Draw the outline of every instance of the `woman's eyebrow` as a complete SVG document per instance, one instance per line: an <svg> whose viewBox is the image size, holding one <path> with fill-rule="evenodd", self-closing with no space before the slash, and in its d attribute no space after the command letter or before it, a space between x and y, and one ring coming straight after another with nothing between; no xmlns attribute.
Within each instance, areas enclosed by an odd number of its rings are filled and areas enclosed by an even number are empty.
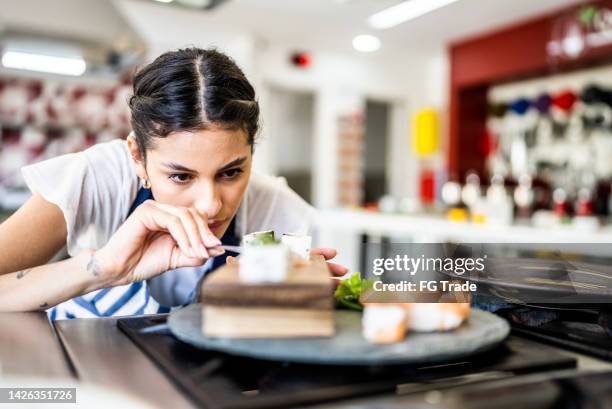
<svg viewBox="0 0 612 409"><path fill-rule="evenodd" d="M248 158L244 157L240 157L236 159L223 166L221 169L218 170L221 172L227 170L236 166L242 165L246 160Z"/></svg>
<svg viewBox="0 0 612 409"><path fill-rule="evenodd" d="M173 170L187 172L193 173L197 173L197 171L191 169L186 167L179 164L170 162L171 163L162 163L162 166L166 167Z"/></svg>

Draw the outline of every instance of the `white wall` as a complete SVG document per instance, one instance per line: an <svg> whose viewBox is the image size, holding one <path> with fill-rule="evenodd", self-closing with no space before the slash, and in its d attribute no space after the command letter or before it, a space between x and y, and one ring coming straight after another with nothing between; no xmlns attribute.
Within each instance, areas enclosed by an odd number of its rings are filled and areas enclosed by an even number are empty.
<svg viewBox="0 0 612 409"><path fill-rule="evenodd" d="M328 52L321 50L311 51L313 65L305 70L290 66L289 55L303 48L280 43L267 45L256 50L258 74L265 87L276 86L297 90L306 90L314 93L316 98L315 121L315 182L314 203L320 207L332 207L336 205L335 186L336 164L336 126L335 119L344 94L356 95L363 100L367 98L393 103L390 134L388 173L391 177L390 186L391 194L398 196L415 196L417 163L411 153L410 133L410 116L415 109L425 106L433 106L442 110L446 110L446 95L447 73L445 52L442 48L427 55L399 56L392 52L367 54ZM262 143L257 153L265 162L270 163L265 124L267 116L265 101L267 96L265 92L260 97L264 100L263 115L264 125ZM265 171L265 165L259 169Z"/></svg>
<svg viewBox="0 0 612 409"><path fill-rule="evenodd" d="M313 100L311 94L290 91L278 88L271 89L270 101L272 105L267 129L267 133L274 142L274 151L273 166L274 172L311 172L312 162L313 116Z"/></svg>
<svg viewBox="0 0 612 409"><path fill-rule="evenodd" d="M317 207L332 207L336 205L336 117L347 94L364 100L368 98L392 103L388 173L390 177L390 193L396 196L416 196L418 164L411 152L410 131L410 117L415 110L429 105L443 111L442 118L446 117L448 71L445 50L441 48L413 53L409 50L384 48L372 54L361 54L347 48L346 52L327 51L324 44L306 47L302 44L287 44L281 39L273 42L261 40L240 25L220 25L212 13L199 13L178 8L161 7L157 4L136 0L115 0L118 9L148 43L151 58L170 49L192 45L205 47L216 46L231 55L243 69L257 90L262 112L262 130L254 161L254 170L265 173L274 173L274 152L271 146L270 130L266 126L270 121L270 87L309 92L315 95L313 155L314 159L313 190L313 201ZM312 66L305 70L294 68L289 62L289 54L299 50L309 51L313 59Z"/></svg>

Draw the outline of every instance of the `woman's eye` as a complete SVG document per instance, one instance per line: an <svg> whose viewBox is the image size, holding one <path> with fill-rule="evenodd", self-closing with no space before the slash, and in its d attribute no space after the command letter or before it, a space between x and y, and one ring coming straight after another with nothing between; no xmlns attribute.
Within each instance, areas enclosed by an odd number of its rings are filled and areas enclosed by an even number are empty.
<svg viewBox="0 0 612 409"><path fill-rule="evenodd" d="M242 169L236 168L237 169L232 169L225 171L222 174L221 172L221 177L227 179L231 179L235 178L243 172Z"/></svg>
<svg viewBox="0 0 612 409"><path fill-rule="evenodd" d="M190 181L192 177L191 175L187 174L171 174L169 178L174 182L180 184L184 184Z"/></svg>

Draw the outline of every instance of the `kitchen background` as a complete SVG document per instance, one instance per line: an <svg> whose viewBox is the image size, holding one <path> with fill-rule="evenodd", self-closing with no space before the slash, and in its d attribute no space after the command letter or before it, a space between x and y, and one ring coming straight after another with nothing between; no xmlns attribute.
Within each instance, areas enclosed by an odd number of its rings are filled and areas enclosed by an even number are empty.
<svg viewBox="0 0 612 409"><path fill-rule="evenodd" d="M526 243L611 243L610 217L612 201L612 1L541 0L535 1L445 0L319 0L297 1L269 0L0 0L0 218L5 218L29 197L18 169L27 164L127 135L130 126L127 105L134 68L167 50L188 46L215 46L234 57L254 84L261 100L263 126L253 165L257 171L283 176L300 195L321 210L318 242L340 249L339 261L354 269L362 267L361 243L383 241L430 242L451 241ZM574 246L587 253L602 246Z"/></svg>

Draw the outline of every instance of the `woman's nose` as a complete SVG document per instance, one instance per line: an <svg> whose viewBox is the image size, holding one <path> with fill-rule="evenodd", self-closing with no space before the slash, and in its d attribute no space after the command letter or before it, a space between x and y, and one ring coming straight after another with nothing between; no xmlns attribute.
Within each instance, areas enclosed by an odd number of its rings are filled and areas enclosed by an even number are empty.
<svg viewBox="0 0 612 409"><path fill-rule="evenodd" d="M215 218L222 209L222 203L221 196L219 191L214 184L207 184L201 188L196 199L194 206L199 213L206 213L208 218L211 219Z"/></svg>

